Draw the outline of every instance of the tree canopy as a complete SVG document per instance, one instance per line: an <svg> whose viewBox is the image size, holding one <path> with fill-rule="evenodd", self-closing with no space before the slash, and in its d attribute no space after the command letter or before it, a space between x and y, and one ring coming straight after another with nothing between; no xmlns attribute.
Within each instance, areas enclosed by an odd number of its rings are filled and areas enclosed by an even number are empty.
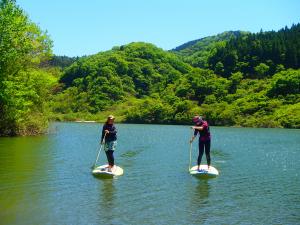
<svg viewBox="0 0 300 225"><path fill-rule="evenodd" d="M31 22L21 8L16 5L15 1L9 0L1 1L0 8L0 135L13 135L25 133L33 133L38 132L40 125L47 123L43 117L43 98L49 85L53 80L45 74L45 72L34 70L40 62L46 59L50 56L52 43L45 32L42 32L37 25ZM31 117L36 114L36 118Z"/></svg>

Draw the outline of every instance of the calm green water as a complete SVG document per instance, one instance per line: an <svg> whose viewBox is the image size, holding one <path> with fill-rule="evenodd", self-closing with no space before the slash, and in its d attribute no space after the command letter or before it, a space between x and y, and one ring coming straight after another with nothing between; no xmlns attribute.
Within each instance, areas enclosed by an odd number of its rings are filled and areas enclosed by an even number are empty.
<svg viewBox="0 0 300 225"><path fill-rule="evenodd" d="M283 129L257 129L212 127L212 163L220 171L219 178L203 181L188 175L189 149L188 141L192 131L187 126L134 125L118 124L119 132L118 147L116 153L116 163L124 168L125 174L117 179L111 180L100 180L92 176L90 168L95 160L101 124L57 123L53 125L50 135L40 137L0 138L0 224L134 224L300 224L300 131ZM196 161L196 144L194 144L193 165ZM105 162L104 154L100 154L100 165Z"/></svg>

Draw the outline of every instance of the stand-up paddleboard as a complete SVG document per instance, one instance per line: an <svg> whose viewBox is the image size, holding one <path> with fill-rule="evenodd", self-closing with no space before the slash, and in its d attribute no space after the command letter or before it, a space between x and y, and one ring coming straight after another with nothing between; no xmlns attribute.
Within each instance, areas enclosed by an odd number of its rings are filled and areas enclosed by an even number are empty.
<svg viewBox="0 0 300 225"><path fill-rule="evenodd" d="M190 174L196 177L201 178L207 179L208 178L214 178L218 176L219 174L218 170L215 168L211 166L210 167L208 171L208 165L200 165L200 167L198 171L198 166L193 166L190 170Z"/></svg>
<svg viewBox="0 0 300 225"><path fill-rule="evenodd" d="M103 166L99 166L94 169L93 168L92 174L100 178L112 178L116 176L120 176L124 173L122 168L118 166L115 165L111 170L111 171L112 172L108 171L108 165L101 165Z"/></svg>

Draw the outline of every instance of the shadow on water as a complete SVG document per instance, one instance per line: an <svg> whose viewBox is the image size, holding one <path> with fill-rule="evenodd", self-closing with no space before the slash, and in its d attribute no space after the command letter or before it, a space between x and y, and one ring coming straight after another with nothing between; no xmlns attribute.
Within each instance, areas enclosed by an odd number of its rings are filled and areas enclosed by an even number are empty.
<svg viewBox="0 0 300 225"><path fill-rule="evenodd" d="M222 159L223 159L225 160L230 158L230 154L226 152L222 151L224 150L218 149L212 149L211 152L212 156Z"/></svg>
<svg viewBox="0 0 300 225"><path fill-rule="evenodd" d="M135 157L143 151L144 150L140 149L138 150L129 150L123 153L120 157L127 158L133 158Z"/></svg>
<svg viewBox="0 0 300 225"><path fill-rule="evenodd" d="M125 151L123 154L119 155L121 156L119 157L123 159L122 161L122 165L125 167L123 168L128 168L132 166L134 164L133 161L137 159L136 158L146 149L138 149L136 150L131 150Z"/></svg>
<svg viewBox="0 0 300 225"><path fill-rule="evenodd" d="M227 152L225 152L225 151L218 148L219 149L212 149L211 151L212 165L214 165L218 166L218 164L222 164L230 161L231 159L231 155Z"/></svg>

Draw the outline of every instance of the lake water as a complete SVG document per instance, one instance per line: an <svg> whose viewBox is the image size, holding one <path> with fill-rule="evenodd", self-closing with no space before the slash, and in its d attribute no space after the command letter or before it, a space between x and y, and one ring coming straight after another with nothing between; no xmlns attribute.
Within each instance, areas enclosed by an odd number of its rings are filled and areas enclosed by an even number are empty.
<svg viewBox="0 0 300 225"><path fill-rule="evenodd" d="M0 224L118 224L252 224L300 224L300 131L284 129L260 129L211 127L212 137L212 164L221 172L218 178L207 180L199 180L189 175L188 171L189 159L189 139L192 133L188 126L139 125L117 124L118 132L118 145L115 153L116 163L124 169L124 175L116 179L108 180L101 180L91 176L91 168L96 157L100 132L102 128L102 124L56 123L51 126L50 135L35 137L0 138ZM193 164L196 164L197 146L195 141L193 147ZM99 164L105 164L106 158L102 151ZM201 162L206 163L205 154Z"/></svg>

